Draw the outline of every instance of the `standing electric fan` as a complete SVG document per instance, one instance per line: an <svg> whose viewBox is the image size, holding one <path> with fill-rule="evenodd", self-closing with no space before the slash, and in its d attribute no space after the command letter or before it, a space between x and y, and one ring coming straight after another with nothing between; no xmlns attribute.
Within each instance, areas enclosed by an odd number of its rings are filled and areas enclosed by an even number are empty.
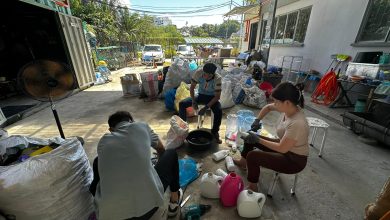
<svg viewBox="0 0 390 220"><path fill-rule="evenodd" d="M66 64L59 62L48 60L34 60L21 68L18 75L18 83L25 94L36 100L44 102L50 102L52 111L61 137L65 138L54 102L68 97L76 87L76 80L74 75L70 68Z"/></svg>

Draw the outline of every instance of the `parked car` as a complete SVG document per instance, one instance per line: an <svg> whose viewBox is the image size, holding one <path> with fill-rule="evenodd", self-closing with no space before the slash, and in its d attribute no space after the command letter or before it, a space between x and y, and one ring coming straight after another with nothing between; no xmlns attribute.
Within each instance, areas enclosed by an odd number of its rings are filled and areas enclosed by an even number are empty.
<svg viewBox="0 0 390 220"><path fill-rule="evenodd" d="M192 46L184 45L178 45L178 47L177 52L176 50L177 55L190 56L195 56L195 52L193 47Z"/></svg>
<svg viewBox="0 0 390 220"><path fill-rule="evenodd" d="M142 64L146 64L146 63L151 61L154 59L157 64L163 64L165 61L165 55L164 50L163 50L161 45L153 44L148 44L150 45L145 45L142 51Z"/></svg>

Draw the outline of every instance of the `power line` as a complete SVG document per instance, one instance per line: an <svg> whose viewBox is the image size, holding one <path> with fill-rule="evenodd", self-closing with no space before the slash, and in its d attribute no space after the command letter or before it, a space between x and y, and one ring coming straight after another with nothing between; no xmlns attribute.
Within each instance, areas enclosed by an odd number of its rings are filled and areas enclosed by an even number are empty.
<svg viewBox="0 0 390 220"><path fill-rule="evenodd" d="M178 12L172 11L171 12L167 11L151 11L135 9L129 9L127 10L133 11L145 13L154 14L184 14L195 13L211 11L217 9L222 8L228 5L228 4L224 5L218 6L211 8L205 9L201 9L189 11Z"/></svg>
<svg viewBox="0 0 390 220"><path fill-rule="evenodd" d="M210 7L206 9L200 9L188 11L179 12L175 11L171 12L167 11L154 11L135 9L129 8L116 5L100 1L101 0L95 0L95 2L113 7L114 8L118 8L141 13L154 14L192 14L210 11L217 9L222 8L229 5L227 2L219 5L213 6L215 7Z"/></svg>
<svg viewBox="0 0 390 220"><path fill-rule="evenodd" d="M171 17L205 17L214 16L225 15L223 14L213 14L211 15L187 15L189 16L183 15L178 15L168 16Z"/></svg>
<svg viewBox="0 0 390 220"><path fill-rule="evenodd" d="M190 6L186 7L182 6L174 7L173 6L171 7L157 6L159 7L154 6L150 6L136 5L131 5L131 7L139 8L142 9L142 8L147 9L177 9L194 8L198 9L201 8L205 8L217 6L224 4L230 3L228 2L229 1L218 4L213 5L199 6Z"/></svg>

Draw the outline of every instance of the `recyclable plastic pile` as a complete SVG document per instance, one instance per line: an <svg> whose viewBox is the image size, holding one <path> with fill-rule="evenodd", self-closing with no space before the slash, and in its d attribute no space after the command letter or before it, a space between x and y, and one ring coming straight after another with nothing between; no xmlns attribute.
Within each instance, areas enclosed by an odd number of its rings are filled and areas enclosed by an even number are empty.
<svg viewBox="0 0 390 220"><path fill-rule="evenodd" d="M91 182L93 174L86 154L83 147L78 139L65 139L60 138L44 139L34 138L22 136L11 136L0 140L0 155L1 159L0 172L0 212L4 214L8 219L16 219L20 220L29 219L35 220L46 219L87 219L94 211L93 198L88 189Z"/></svg>

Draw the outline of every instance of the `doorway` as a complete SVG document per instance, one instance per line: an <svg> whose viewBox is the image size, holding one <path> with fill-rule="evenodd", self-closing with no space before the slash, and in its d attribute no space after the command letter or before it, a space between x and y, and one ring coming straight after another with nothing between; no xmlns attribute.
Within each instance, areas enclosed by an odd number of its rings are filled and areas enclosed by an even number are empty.
<svg viewBox="0 0 390 220"><path fill-rule="evenodd" d="M257 36L258 24L258 22L255 23L252 23L250 29L250 31L249 46L248 50L251 51L253 49L255 49Z"/></svg>

